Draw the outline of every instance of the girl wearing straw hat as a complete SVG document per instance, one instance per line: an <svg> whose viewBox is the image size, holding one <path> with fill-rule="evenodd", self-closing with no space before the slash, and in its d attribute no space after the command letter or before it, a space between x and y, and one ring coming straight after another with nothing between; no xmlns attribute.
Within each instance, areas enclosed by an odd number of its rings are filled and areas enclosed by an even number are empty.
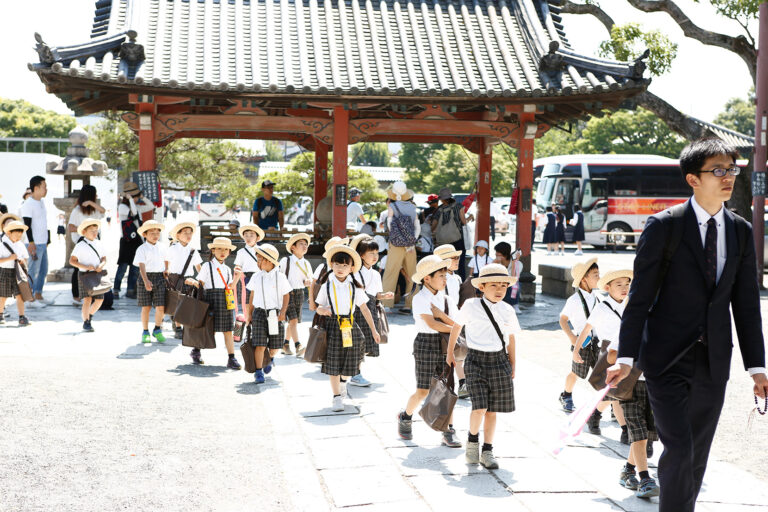
<svg viewBox="0 0 768 512"><path fill-rule="evenodd" d="M2 222L3 234L0 238L0 324L4 323L3 315L7 298L16 297L16 304L19 317L18 325L21 327L29 325L29 321L25 315L25 306L16 281L15 261L26 267L26 263L29 258L29 254L22 239L28 228L22 221L13 219L14 215L10 214L4 214Z"/></svg>
<svg viewBox="0 0 768 512"><path fill-rule="evenodd" d="M472 279L472 285L483 293L483 297L467 299L455 319L448 346L446 360L448 364L455 364L454 349L461 330L465 328L468 351L464 366L472 406L466 455L466 463L475 464L479 463L488 469L495 469L499 467L492 451L492 446L498 413L513 412L515 407L513 380L515 375L515 337L521 330L514 309L503 301L507 288L517 282L517 278L509 276L507 269L502 264L492 263L480 269L479 277ZM479 430L483 425L483 436L482 455L479 444Z"/></svg>
<svg viewBox="0 0 768 512"><path fill-rule="evenodd" d="M254 223L247 223L238 227L238 233L245 243L244 247L237 251L234 264L235 297L242 297L242 282L247 286L253 274L260 271L255 250L260 242L265 238L265 234L261 227ZM251 335L251 327L248 323L245 339L250 339Z"/></svg>
<svg viewBox="0 0 768 512"><path fill-rule="evenodd" d="M165 343L165 338L162 332L162 323L164 315L166 283L164 273L166 269L164 251L159 244L160 234L164 228L163 224L150 219L137 229L139 235L145 237L145 242L136 249L132 265L139 267L140 277L137 288L137 299L138 305L141 309L141 319L143 328L142 343L151 343L151 337L148 329L150 311L153 306L155 310L155 325L152 334L159 343Z"/></svg>
<svg viewBox="0 0 768 512"><path fill-rule="evenodd" d="M293 288L287 313L288 325L283 347L283 354L292 355L290 340L293 339L297 357L301 357L305 349L299 341L298 324L302 318L302 310L303 304L306 299L306 290L312 283L312 266L304 257L307 253L311 237L305 233L299 233L292 236L286 244L286 249L291 255L280 260L280 271L286 275Z"/></svg>
<svg viewBox="0 0 768 512"><path fill-rule="evenodd" d="M187 284L198 287L202 286L204 293L204 300L210 305L209 310L213 312L214 318L214 332L223 332L228 353L227 368L240 371L241 367L234 354L234 340L233 336L234 320L234 302L230 305L227 300L226 291L233 286L233 272L224 262L235 247L227 237L217 237L207 246L211 251L212 256L210 260L202 265L196 280L190 278L186 279ZM193 348L190 354L194 364L203 364L199 349Z"/></svg>
<svg viewBox="0 0 768 512"><path fill-rule="evenodd" d="M104 294L89 296L85 289L82 273L90 271L102 272L106 264L106 255L102 243L97 239L101 220L90 218L82 221L77 228L77 233L80 238L73 249L70 258L69 263L78 270L78 297L82 298L81 314L83 319L83 331L88 332L93 332L91 321L93 316L103 304Z"/></svg>
<svg viewBox="0 0 768 512"><path fill-rule="evenodd" d="M194 276L196 272L200 271L202 259L198 251L190 246L191 241L196 225L191 222L181 222L172 228L169 234L172 242L166 253L166 271L168 275L169 284L174 288L178 286L178 282L181 278L181 292L187 294L190 290L190 286L183 282L186 278ZM175 322L175 337L182 340L183 334L183 327L177 322Z"/></svg>
<svg viewBox="0 0 768 512"><path fill-rule="evenodd" d="M360 270L362 264L359 254L348 246L337 245L327 250L326 257L329 269L318 281L320 288L317 298L317 314L328 317L325 322L327 333L327 355L321 369L322 373L329 375L333 395L332 410L336 412L344 410L343 399L346 395L346 386L341 383L341 376L350 377L360 373L360 363L363 358L365 341L361 327L360 313L371 330L374 341L378 343L381 339L376 331L370 311L366 305L368 298L362 286L352 275Z"/></svg>
<svg viewBox="0 0 768 512"><path fill-rule="evenodd" d="M315 269L313 276L312 284L310 285L309 302L309 308L311 311L315 311L317 307L315 300L319 291L319 286L317 286L317 282L328 270L328 264L326 259L329 249L337 245L349 245L349 237L342 238L337 236L334 236L326 242L324 246L323 263Z"/></svg>
<svg viewBox="0 0 768 512"><path fill-rule="evenodd" d="M442 351L442 343L440 333L450 333L453 325L453 319L458 313L455 303L445 293L447 268L450 264L450 260L443 260L438 254L424 257L417 265L416 273L412 277L414 283L423 285L421 290L413 297L413 315L418 333L414 341L413 355L415 360L416 392L410 396L405 409L398 414L398 433L401 438L408 440L412 439L412 416L416 408L427 396L433 376L444 372L446 365L445 355ZM454 448L461 448L461 443L456 440L451 418L449 430L443 433L442 444ZM449 374L449 385L453 388L453 370Z"/></svg>

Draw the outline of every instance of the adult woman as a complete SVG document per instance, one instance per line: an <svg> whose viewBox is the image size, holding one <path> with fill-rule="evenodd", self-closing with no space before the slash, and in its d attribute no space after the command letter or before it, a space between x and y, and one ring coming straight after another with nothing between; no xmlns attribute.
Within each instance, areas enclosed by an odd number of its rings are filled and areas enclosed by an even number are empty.
<svg viewBox="0 0 768 512"><path fill-rule="evenodd" d="M122 234L120 241L118 260L118 267L116 272L113 291L115 299L119 298L119 294L123 277L128 269L128 277L127 288L125 296L129 298L136 298L136 286L140 269L132 264L136 250L142 244L142 240L136 231L140 225L139 213L135 201L142 194L134 182L126 182L123 187L123 194L118 209L118 216L121 224Z"/></svg>
<svg viewBox="0 0 768 512"><path fill-rule="evenodd" d="M97 192L95 187L91 185L84 185L81 189L75 206L70 215L68 222L67 231L75 245L81 237L78 233L78 228L85 219L100 219L106 210L97 203ZM76 266L72 275L72 295L75 300L79 302L78 270Z"/></svg>
<svg viewBox="0 0 768 512"><path fill-rule="evenodd" d="M574 254L577 255L582 255L582 243L585 239L584 216L583 211L582 213L581 208L578 204L574 206L574 221L573 241L577 244L577 249Z"/></svg>
<svg viewBox="0 0 768 512"><path fill-rule="evenodd" d="M463 233L463 226L467 224L464 207L453 198L450 188L442 188L438 194L438 199L442 202L433 215L431 223L434 243L437 246L447 244L453 245L455 249L461 251L461 258L458 273L463 282L466 278L466 250Z"/></svg>

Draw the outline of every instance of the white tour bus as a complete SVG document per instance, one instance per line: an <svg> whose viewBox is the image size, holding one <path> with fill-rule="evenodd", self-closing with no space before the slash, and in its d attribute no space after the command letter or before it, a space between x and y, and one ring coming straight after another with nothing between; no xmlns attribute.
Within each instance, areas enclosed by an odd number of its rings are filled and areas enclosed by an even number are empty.
<svg viewBox="0 0 768 512"><path fill-rule="evenodd" d="M573 206L580 203L585 219L585 243L598 247L614 244L635 243L634 233L642 231L649 216L686 200L692 193L681 174L678 160L654 155L565 155L535 159L534 164L537 185L536 196L538 214L543 214L547 206L560 205L568 219L573 218ZM567 241L571 241L573 228L568 226ZM539 234L545 226L539 226Z"/></svg>

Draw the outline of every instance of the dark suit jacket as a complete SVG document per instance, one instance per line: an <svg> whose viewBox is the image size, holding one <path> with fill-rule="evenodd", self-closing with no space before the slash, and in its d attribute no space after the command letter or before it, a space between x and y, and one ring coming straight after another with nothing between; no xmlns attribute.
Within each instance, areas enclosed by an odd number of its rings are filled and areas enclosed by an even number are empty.
<svg viewBox="0 0 768 512"><path fill-rule="evenodd" d="M712 293L706 287L704 273L705 257L696 216L689 199L685 208L683 234L661 287L658 301L650 314L649 309L655 299L657 278L662 263L667 230L672 230L672 216L664 212L650 217L639 240L634 265L634 276L622 321L618 357L632 357L648 377L658 376L668 370L703 334L707 342L711 375L714 380L726 381L729 376L732 346L730 305L732 306L739 344L745 368L763 367L765 363L765 350L763 338L757 278L755 250L751 226L747 221L726 209L724 219L726 234L727 260L720 279ZM746 239L743 254L739 254L739 245L736 232L737 228Z"/></svg>

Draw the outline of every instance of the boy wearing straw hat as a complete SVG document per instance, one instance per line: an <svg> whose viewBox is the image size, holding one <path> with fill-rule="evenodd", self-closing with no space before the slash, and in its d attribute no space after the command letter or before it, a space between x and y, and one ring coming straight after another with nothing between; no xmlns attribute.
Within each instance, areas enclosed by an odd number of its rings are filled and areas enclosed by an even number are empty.
<svg viewBox="0 0 768 512"><path fill-rule="evenodd" d="M202 259L198 251L191 246L191 241L196 225L191 222L181 222L172 228L169 234L172 242L166 253L166 271L168 275L168 281L171 287L176 288L181 280L181 292L187 294L191 288L183 281L188 277L194 276L201 269ZM183 338L183 327L175 321L175 336L178 340Z"/></svg>
<svg viewBox="0 0 768 512"><path fill-rule="evenodd" d="M102 272L106 264L106 257L102 243L97 239L101 220L90 218L82 221L77 229L77 234L81 237L72 250L69 263L80 271L78 275L78 296L82 298L81 314L83 319L83 330L87 332L94 332L91 322L93 316L103 304L104 294L88 296L83 281L83 272L95 271Z"/></svg>
<svg viewBox="0 0 768 512"><path fill-rule="evenodd" d="M521 330L514 309L503 301L507 288L517 282L517 278L509 276L507 269L503 265L492 263L481 268L478 277L472 279L472 285L483 293L483 297L468 299L463 305L457 316L451 332L446 360L448 364L455 364L454 349L459 335L464 326L468 351L464 366L472 406L466 455L466 463L475 464L479 463L488 469L495 469L499 467L492 451L492 446L498 413L513 412L515 407L513 380L515 375L515 337ZM484 443L480 454L479 431L483 427Z"/></svg>
<svg viewBox="0 0 768 512"><path fill-rule="evenodd" d="M424 258L417 264L416 272L412 277L413 283L422 284L422 288L413 298L413 315L418 333L414 341L413 355L415 360L416 392L410 396L405 409L398 414L398 433L401 438L408 440L412 439L412 416L416 408L427 396L433 376L443 373L446 366L446 359L442 349L441 333L450 333L453 326L453 319L458 313L455 303L444 293L446 282L447 268L450 264L450 260L444 260L439 256L433 254ZM456 439L451 417L448 431L443 433L442 444L454 448L461 448L461 443ZM453 369L449 373L449 385L453 388Z"/></svg>
<svg viewBox="0 0 768 512"><path fill-rule="evenodd" d="M309 289L309 308L311 311L315 311L317 307L315 300L319 291L319 287L317 286L317 282L328 269L327 256L329 249L337 245L348 245L350 241L348 237L342 238L335 235L324 244L323 263L316 268L313 275L312 283Z"/></svg>
<svg viewBox="0 0 768 512"><path fill-rule="evenodd" d="M291 293L287 314L288 326L283 346L283 354L293 355L290 345L290 340L293 339L297 357L302 357L305 347L299 342L298 325L302 318L302 310L303 304L306 299L306 288L312 285L312 266L304 257L307 253L311 237L305 233L297 233L290 238L286 244L286 250L291 254L280 261L279 268L287 277L293 289Z"/></svg>
<svg viewBox="0 0 768 512"><path fill-rule="evenodd" d="M140 277L137 288L137 303L141 310L141 319L143 328L142 343L150 343L151 339L148 326L150 311L153 306L155 307L155 325L151 335L160 343L165 343L165 338L162 332L162 324L164 313L166 284L165 279L165 258L164 251L159 242L161 232L164 228L164 224L150 219L137 229L139 235L144 237L145 242L137 248L133 261L133 265L139 267Z"/></svg>
<svg viewBox="0 0 768 512"><path fill-rule="evenodd" d="M278 270L279 260L279 252L272 244L263 244L255 248L259 271L252 276L246 287L250 292L249 300L247 306L250 311L246 311L246 322L249 326L251 335L245 339L254 346L254 361L256 370L254 374L254 379L257 384L265 382L265 375L271 372L273 362L263 367L265 351L269 349L270 355L275 356L283 344L284 336L286 313L289 306L290 294L292 288L286 276Z"/></svg>
<svg viewBox="0 0 768 512"><path fill-rule="evenodd" d="M7 298L15 296L17 309L19 316L19 328L30 324L25 314L25 306L16 281L15 263L17 259L24 267L30 255L21 239L29 227L19 220L14 220L12 214L5 214L3 221L3 234L0 238L0 324L4 323L3 315Z"/></svg>

